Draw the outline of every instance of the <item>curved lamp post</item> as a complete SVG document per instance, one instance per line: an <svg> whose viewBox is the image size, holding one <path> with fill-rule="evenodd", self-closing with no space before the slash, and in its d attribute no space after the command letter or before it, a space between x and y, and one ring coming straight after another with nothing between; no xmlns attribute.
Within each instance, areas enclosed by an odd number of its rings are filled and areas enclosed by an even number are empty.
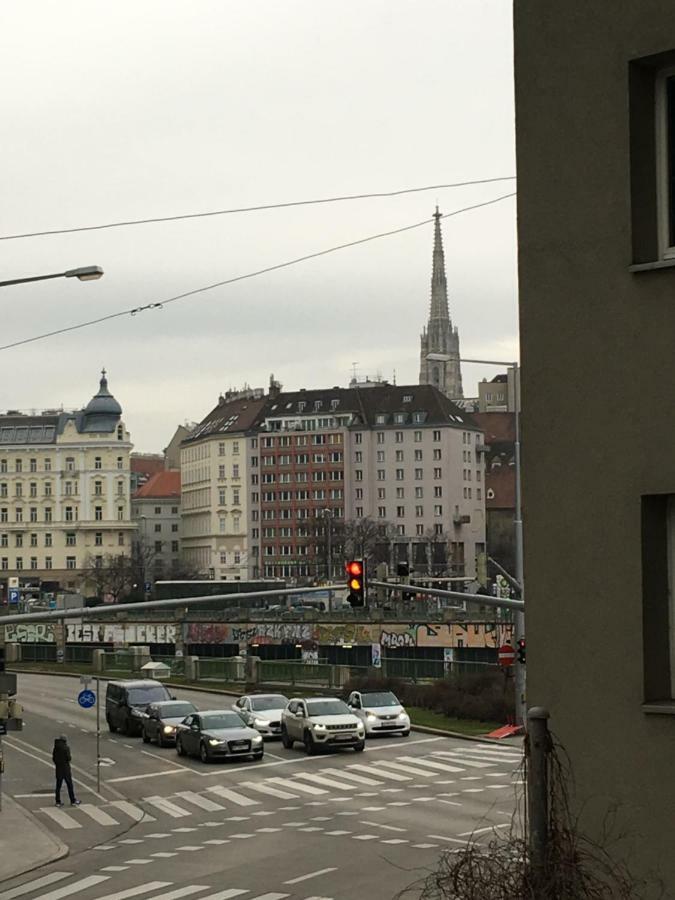
<svg viewBox="0 0 675 900"><path fill-rule="evenodd" d="M8 286L30 282L34 282L64 277L69 278L74 277L81 281L99 280L104 274L102 267L96 266L85 266L58 273L8 280L0 281L0 287Z"/></svg>

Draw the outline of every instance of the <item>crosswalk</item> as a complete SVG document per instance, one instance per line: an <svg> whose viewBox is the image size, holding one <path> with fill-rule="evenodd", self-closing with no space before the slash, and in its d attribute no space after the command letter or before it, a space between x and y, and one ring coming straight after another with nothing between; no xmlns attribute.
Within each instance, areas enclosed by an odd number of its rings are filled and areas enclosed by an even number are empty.
<svg viewBox="0 0 675 900"><path fill-rule="evenodd" d="M146 900L181 900L190 896L195 900L233 900L238 897L244 900L285 900L290 897L300 897L297 893L275 890L266 890L261 893L246 887L233 887L222 888L214 892L211 886L204 884L189 884L177 886L174 882L153 880L137 884L130 888L107 893L108 884L113 875L92 875L80 877L69 871L55 871L0 893L0 900L63 900L75 895L80 900L130 900L137 897ZM333 900L332 897L315 895L304 897L304 900ZM301 876L283 883L290 886L305 880L306 876ZM332 873L336 870L331 868L323 871Z"/></svg>
<svg viewBox="0 0 675 900"><path fill-rule="evenodd" d="M327 758L324 768L313 768L239 782L233 788L214 784L203 791L181 790L167 796L149 795L138 802L117 800L99 805L88 803L72 808L40 807L39 812L61 829L68 831L91 827L92 822L105 829L128 824L129 819L137 823L150 823L160 820L184 820L194 815L255 808L266 802L295 801L302 803L345 800L350 795L359 798L427 787L432 795L448 796L446 786L462 782L465 794L498 790L511 785L522 760L519 748L477 744L468 744L450 749L432 750L421 756L402 754L392 758L379 756L372 762L361 761L339 768ZM485 786L463 784L476 781Z"/></svg>

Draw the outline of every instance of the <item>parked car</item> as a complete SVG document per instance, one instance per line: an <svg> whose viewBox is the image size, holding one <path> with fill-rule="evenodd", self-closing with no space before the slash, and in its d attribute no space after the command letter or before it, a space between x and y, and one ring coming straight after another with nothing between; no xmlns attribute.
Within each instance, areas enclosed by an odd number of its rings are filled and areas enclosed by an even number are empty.
<svg viewBox="0 0 675 900"><path fill-rule="evenodd" d="M303 743L308 754L312 755L322 748L352 747L357 752L363 751L365 744L365 731L364 724L342 700L335 698L293 698L282 713L281 724L282 743L285 748L291 748L296 741Z"/></svg>
<svg viewBox="0 0 675 900"><path fill-rule="evenodd" d="M410 718L394 693L390 691L355 691L350 694L347 703L354 714L359 717L364 724L366 736L388 733L399 734L403 736L408 736L410 732Z"/></svg>
<svg viewBox="0 0 675 900"><path fill-rule="evenodd" d="M119 730L123 735L141 735L144 712L150 703L176 699L164 685L157 681L144 679L140 680L114 681L108 682L106 692L106 719L110 732L114 733Z"/></svg>
<svg viewBox="0 0 675 900"><path fill-rule="evenodd" d="M281 737L281 714L288 704L288 698L279 694L254 694L241 696L232 707L239 714L246 724L254 728L265 737Z"/></svg>
<svg viewBox="0 0 675 900"><path fill-rule="evenodd" d="M177 726L189 715L197 711L196 707L190 702L174 700L170 700L150 704L145 711L142 721L142 737L145 744L155 740L159 747L175 744Z"/></svg>
<svg viewBox="0 0 675 900"><path fill-rule="evenodd" d="M176 740L176 749L179 756L199 756L203 763L218 759L249 757L255 759L262 759L264 752L263 738L258 732L246 725L239 714L230 710L207 710L188 715L177 727Z"/></svg>

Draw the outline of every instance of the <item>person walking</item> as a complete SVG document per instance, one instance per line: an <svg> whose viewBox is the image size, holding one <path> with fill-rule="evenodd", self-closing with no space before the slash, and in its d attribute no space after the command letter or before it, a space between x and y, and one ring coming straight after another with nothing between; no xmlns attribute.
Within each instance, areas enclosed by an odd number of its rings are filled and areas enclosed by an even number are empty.
<svg viewBox="0 0 675 900"><path fill-rule="evenodd" d="M63 806L60 796L63 783L65 783L67 788L71 806L75 806L80 805L80 801L75 797L71 769L71 752L65 735L62 735L55 739L52 757L55 767L56 782L55 797L55 804L58 808Z"/></svg>

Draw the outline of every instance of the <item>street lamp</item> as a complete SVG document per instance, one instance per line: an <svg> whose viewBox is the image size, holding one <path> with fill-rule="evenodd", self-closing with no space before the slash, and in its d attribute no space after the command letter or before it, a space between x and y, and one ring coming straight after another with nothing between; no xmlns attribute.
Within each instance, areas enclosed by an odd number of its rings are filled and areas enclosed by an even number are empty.
<svg viewBox="0 0 675 900"><path fill-rule="evenodd" d="M81 281L88 281L100 279L104 273L102 268L98 266L85 266L58 273L15 279L0 281L0 287L8 286L30 282L34 282L64 277L69 278L74 277Z"/></svg>

